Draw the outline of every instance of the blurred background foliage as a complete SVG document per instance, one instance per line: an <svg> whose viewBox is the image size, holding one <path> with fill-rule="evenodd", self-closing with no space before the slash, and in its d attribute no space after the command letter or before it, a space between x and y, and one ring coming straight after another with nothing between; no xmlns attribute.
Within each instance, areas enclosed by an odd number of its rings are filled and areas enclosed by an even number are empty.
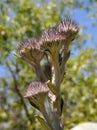
<svg viewBox="0 0 97 130"><path fill-rule="evenodd" d="M94 43L95 34L93 37L93 33L86 31L86 34L84 35L85 30L87 29L89 25L88 23L91 23L91 19L93 19L92 28L97 26L97 11L97 0L87 0L87 2L83 0L58 0L60 1L54 0L0 0L0 130L42 130L41 126L35 118L34 116L38 112L32 107L31 107L27 100L23 99L23 94L29 83L37 78L31 66L24 61L14 56L13 52L19 43L24 39L38 36L43 29L46 28L51 27L55 25L62 19L70 17L73 18L73 13L78 10L82 10L86 12L88 16L89 21L88 21L87 25L80 26L80 30L79 34L77 38L70 47L71 51L71 57L67 65L67 69L66 76L64 76L64 80L61 86L62 94L64 101L64 106L62 119L65 126L64 130L67 130L72 127L81 122L90 121L97 122L97 37L95 45ZM80 21L80 19L84 21L79 14L79 16L76 20ZM85 45L90 41L90 47Z"/></svg>

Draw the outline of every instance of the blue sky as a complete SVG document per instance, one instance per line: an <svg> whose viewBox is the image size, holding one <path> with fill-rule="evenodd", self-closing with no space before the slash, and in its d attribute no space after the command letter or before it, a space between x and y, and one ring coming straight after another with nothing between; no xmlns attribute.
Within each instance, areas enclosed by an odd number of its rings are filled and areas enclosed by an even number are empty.
<svg viewBox="0 0 97 130"><path fill-rule="evenodd" d="M86 47L90 47L88 46L95 48L95 45L97 48L97 26L93 27L92 24L95 23L95 18L89 17L88 13L84 10L80 10L79 9L75 10L75 11L73 15L73 17L77 22L78 20L79 25L83 27L83 26L87 26L86 27L83 31L83 34L91 34L93 37L93 39L89 40L91 39L87 40Z"/></svg>

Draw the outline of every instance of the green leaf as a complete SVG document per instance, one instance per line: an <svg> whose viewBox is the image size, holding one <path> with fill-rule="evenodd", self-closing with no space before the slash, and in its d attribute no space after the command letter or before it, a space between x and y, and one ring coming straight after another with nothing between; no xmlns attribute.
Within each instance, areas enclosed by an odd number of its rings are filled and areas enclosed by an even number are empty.
<svg viewBox="0 0 97 130"><path fill-rule="evenodd" d="M51 129L44 119L43 118L39 116L35 116L41 124L44 129L45 130L51 130Z"/></svg>

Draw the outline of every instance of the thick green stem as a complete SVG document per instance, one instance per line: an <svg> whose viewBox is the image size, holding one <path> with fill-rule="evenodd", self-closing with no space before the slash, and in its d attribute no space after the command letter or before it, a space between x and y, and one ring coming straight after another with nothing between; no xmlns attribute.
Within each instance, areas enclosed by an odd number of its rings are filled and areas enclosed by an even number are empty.
<svg viewBox="0 0 97 130"><path fill-rule="evenodd" d="M57 52L55 57L56 58L52 57L52 83L56 88L57 93L55 103L54 101L52 113L53 113L54 126L55 126L54 130L62 130L61 126L60 125L61 111L61 104L60 106L61 102L60 85L60 74L61 76L60 71L59 63L58 60L59 62L58 57L58 52Z"/></svg>

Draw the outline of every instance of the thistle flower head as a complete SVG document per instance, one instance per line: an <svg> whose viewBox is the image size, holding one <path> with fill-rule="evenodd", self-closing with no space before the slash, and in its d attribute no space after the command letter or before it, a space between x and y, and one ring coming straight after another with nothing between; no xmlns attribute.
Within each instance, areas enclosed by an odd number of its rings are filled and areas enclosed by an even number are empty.
<svg viewBox="0 0 97 130"><path fill-rule="evenodd" d="M61 40L65 38L61 36L63 35L59 35L61 34L56 30L56 27L52 27L52 28L44 30L42 32L41 39L42 37L42 42L56 42Z"/></svg>
<svg viewBox="0 0 97 130"><path fill-rule="evenodd" d="M27 89L25 93L25 96L23 97L29 97L41 94L42 93L46 93L50 90L49 89L45 83L39 82L34 82L30 83L30 84Z"/></svg>
<svg viewBox="0 0 97 130"><path fill-rule="evenodd" d="M40 42L41 40L40 44L40 48L45 51L47 51L51 53L55 53L53 52L60 48L61 45L62 47L62 45L60 41L64 40L64 36L59 33L56 29L56 27L52 27L54 28L47 29L42 31L42 33L40 37Z"/></svg>
<svg viewBox="0 0 97 130"><path fill-rule="evenodd" d="M49 89L45 83L39 82L34 82L30 83L30 84L27 89L25 93L24 97L29 99L31 104L32 105L37 108L42 112L44 109L44 105L45 99L49 91Z"/></svg>
<svg viewBox="0 0 97 130"><path fill-rule="evenodd" d="M43 58L43 54L39 49L39 39L37 38L29 38L31 39L24 40L17 49L17 51L18 55L24 59L25 60L32 64L34 64L39 63L42 58Z"/></svg>
<svg viewBox="0 0 97 130"><path fill-rule="evenodd" d="M73 39L74 39L79 30L79 28L78 24L74 21L67 19L68 20L61 21L57 27L57 29L59 33L64 35L66 39L68 38L72 40Z"/></svg>

